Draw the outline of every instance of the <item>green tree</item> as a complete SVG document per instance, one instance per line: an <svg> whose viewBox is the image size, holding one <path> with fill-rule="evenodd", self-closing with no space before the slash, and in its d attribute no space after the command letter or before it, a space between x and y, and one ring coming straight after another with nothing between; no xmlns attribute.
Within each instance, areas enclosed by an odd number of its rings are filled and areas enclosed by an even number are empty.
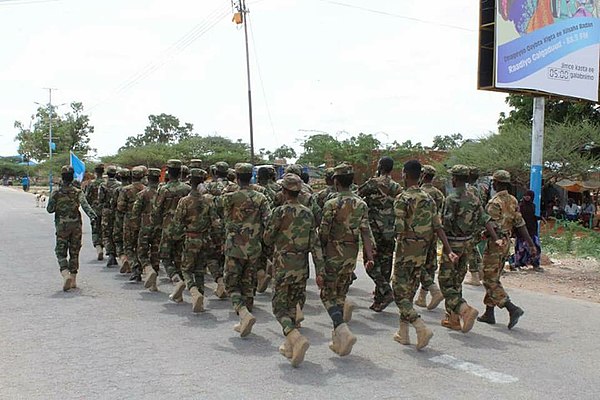
<svg viewBox="0 0 600 400"><path fill-rule="evenodd" d="M192 137L193 133L193 125L189 123L185 123L181 125L180 121L177 117L163 113L159 115L151 115L148 117L149 125L145 128L144 133L128 137L125 144L124 148L138 147L153 144L174 144Z"/></svg>
<svg viewBox="0 0 600 400"><path fill-rule="evenodd" d="M274 161L275 159L279 159L283 158L284 159L296 158L297 157L297 153L296 152L293 148L286 145L282 145L282 146L276 149L272 152L268 151L265 152L265 154L268 158L269 161Z"/></svg>
<svg viewBox="0 0 600 400"><path fill-rule="evenodd" d="M57 115L55 106L52 110L52 140L56 146L52 153L60 154L73 151L85 158L93 149L89 146L90 136L94 131L94 127L90 123L89 117L83 113L83 105L79 102L73 102L69 105L72 110L63 115ZM19 143L18 153L30 159L43 160L48 159L49 149L50 107L39 107L33 119L33 127L26 128L22 122L15 120L14 127L19 131L15 138Z"/></svg>
<svg viewBox="0 0 600 400"><path fill-rule="evenodd" d="M547 99L545 103L545 120L546 124L577 123L583 121L587 121L600 126L600 105L592 102L584 101L556 100ZM533 115L533 97L529 96L513 94L509 94L506 98L505 102L509 105L511 109L508 113L502 112L498 121L499 127L499 131L510 125L524 125L531 126Z"/></svg>
<svg viewBox="0 0 600 400"><path fill-rule="evenodd" d="M463 136L459 133L449 135L443 135L445 136L438 135L434 136L433 140L432 149L435 150L439 150L446 151L454 149L460 147L463 141Z"/></svg>

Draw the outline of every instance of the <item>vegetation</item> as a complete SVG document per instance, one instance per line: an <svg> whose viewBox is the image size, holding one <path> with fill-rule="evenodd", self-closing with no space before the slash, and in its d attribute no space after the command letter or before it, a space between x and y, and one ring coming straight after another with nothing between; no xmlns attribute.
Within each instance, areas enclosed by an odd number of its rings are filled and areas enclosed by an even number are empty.
<svg viewBox="0 0 600 400"><path fill-rule="evenodd" d="M577 257L591 257L600 260L600 233L594 231L586 228L575 222L556 221L554 227L546 231L542 231L540 238L543 252L549 254L571 255Z"/></svg>

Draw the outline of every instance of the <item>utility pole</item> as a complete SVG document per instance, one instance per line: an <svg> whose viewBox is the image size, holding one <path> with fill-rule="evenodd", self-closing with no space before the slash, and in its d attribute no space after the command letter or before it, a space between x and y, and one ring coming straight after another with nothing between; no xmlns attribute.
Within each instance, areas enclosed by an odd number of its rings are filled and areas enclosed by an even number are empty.
<svg viewBox="0 0 600 400"><path fill-rule="evenodd" d="M530 184L530 189L534 191L534 202L536 211L536 215L541 216L541 199L542 183L543 161L544 122L545 110L545 97L534 97L533 110L532 143L531 163Z"/></svg>
<svg viewBox="0 0 600 400"><path fill-rule="evenodd" d="M250 138L250 162L254 163L254 147L253 124L252 101L250 68L249 49L247 23L247 16L248 12L245 0L237 0L237 4L235 6L237 10L237 14L234 17L234 21L238 24L243 23L245 38L246 62L247 77L248 99L249 120Z"/></svg>
<svg viewBox="0 0 600 400"><path fill-rule="evenodd" d="M49 94L49 101L48 105L49 113L49 144L48 142L49 148L49 187L50 193L52 193L53 187L53 178L51 160L52 162L52 115L53 111L52 102L52 91L58 89L50 88L45 88L43 89L48 90Z"/></svg>

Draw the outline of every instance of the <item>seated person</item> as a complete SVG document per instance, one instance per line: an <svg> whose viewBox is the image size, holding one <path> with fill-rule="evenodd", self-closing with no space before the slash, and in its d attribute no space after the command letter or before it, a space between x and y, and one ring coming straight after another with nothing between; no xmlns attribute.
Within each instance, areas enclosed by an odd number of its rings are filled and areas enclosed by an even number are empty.
<svg viewBox="0 0 600 400"><path fill-rule="evenodd" d="M577 221L579 216L579 206L573 202L573 199L569 198L567 204L564 209L565 215L567 220L570 221Z"/></svg>
<svg viewBox="0 0 600 400"><path fill-rule="evenodd" d="M587 196L584 200L584 204L583 205L581 214L583 225L587 227L591 227L592 222L595 215L596 209L592 201L591 197Z"/></svg>

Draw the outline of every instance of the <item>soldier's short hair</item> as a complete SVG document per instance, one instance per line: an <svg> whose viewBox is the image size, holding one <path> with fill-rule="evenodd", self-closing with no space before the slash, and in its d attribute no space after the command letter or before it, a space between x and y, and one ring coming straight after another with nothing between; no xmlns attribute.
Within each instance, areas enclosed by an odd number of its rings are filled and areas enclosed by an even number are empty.
<svg viewBox="0 0 600 400"><path fill-rule="evenodd" d="M391 157L385 156L381 158L380 159L378 163L379 167L382 171L383 172L388 173L392 171L394 165L394 161Z"/></svg>
<svg viewBox="0 0 600 400"><path fill-rule="evenodd" d="M404 164L404 171L407 176L412 179L418 179L420 176L422 171L422 167L421 163L417 160L410 160Z"/></svg>

